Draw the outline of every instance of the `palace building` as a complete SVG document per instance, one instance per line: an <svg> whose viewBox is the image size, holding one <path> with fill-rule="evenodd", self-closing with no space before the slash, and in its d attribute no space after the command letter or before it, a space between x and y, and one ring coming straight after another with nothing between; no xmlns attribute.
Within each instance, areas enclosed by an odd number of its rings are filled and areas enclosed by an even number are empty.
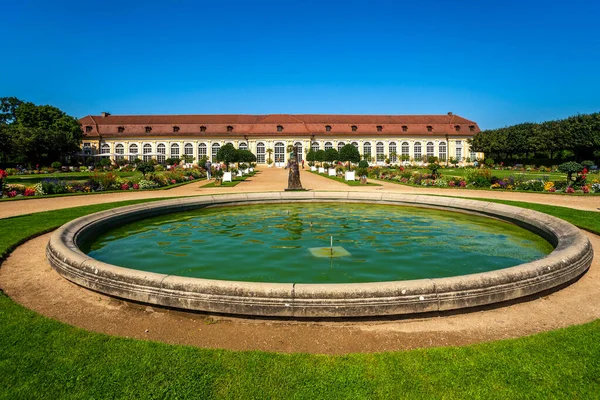
<svg viewBox="0 0 600 400"><path fill-rule="evenodd" d="M471 152L466 140L480 131L477 123L451 113L444 115L297 115L289 114L243 115L114 115L105 112L98 116L86 116L80 120L84 134L82 154L91 156L108 157L112 160L156 159L160 164L169 158L191 158L198 160L206 155L214 162L219 148L228 143L239 149L247 149L256 155L258 164L266 164L270 156L278 168L284 166L289 156L287 148L294 145L299 162L305 157L309 149L315 150L334 148L339 149L349 143L357 147L361 156L366 156L376 163L388 159L393 163L403 160L419 162L433 155L443 162L455 157L459 162L474 161L484 154Z"/></svg>

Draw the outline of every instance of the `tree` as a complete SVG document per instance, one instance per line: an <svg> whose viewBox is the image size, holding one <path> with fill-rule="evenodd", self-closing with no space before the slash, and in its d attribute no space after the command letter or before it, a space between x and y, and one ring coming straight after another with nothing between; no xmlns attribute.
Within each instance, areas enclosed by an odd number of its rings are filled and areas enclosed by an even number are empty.
<svg viewBox="0 0 600 400"><path fill-rule="evenodd" d="M229 171L229 164L236 161L237 151L234 147L233 144L229 143L221 147L218 151L216 157L217 161L224 162L226 166L226 170Z"/></svg>
<svg viewBox="0 0 600 400"><path fill-rule="evenodd" d="M323 150L318 150L315 155L315 160L320 163L322 163L324 160L325 162L325 151Z"/></svg>
<svg viewBox="0 0 600 400"><path fill-rule="evenodd" d="M580 164L576 162L570 161L572 162L567 162L562 164L558 166L559 171L567 174L567 179L569 187L570 186L572 179L572 174L574 173L578 173L582 171L584 167Z"/></svg>
<svg viewBox="0 0 600 400"><path fill-rule="evenodd" d="M235 159L238 164L238 170L239 168L239 164L242 163L251 163L256 162L257 159L255 155L249 150L237 150L237 153Z"/></svg>
<svg viewBox="0 0 600 400"><path fill-rule="evenodd" d="M81 142L84 135L79 122L76 118L72 117L55 107L47 105L40 106L27 102L23 102L15 98L0 98L0 138L6 146L3 145L0 155L3 161L48 165L51 161L60 160L66 161L67 157L79 151Z"/></svg>
<svg viewBox="0 0 600 400"><path fill-rule="evenodd" d="M145 178L148 173L151 173L155 171L155 168L153 164L149 162L141 162L137 165L136 169L142 173L144 177Z"/></svg>
<svg viewBox="0 0 600 400"><path fill-rule="evenodd" d="M348 169L350 169L350 163L358 163L360 160L360 154L358 150L354 145L350 144L346 144L340 149L339 156L339 160L343 162L348 162Z"/></svg>
<svg viewBox="0 0 600 400"><path fill-rule="evenodd" d="M337 150L333 148L331 148L326 150L325 151L325 157L324 161L330 162L332 163L338 160L339 159L339 155Z"/></svg>
<svg viewBox="0 0 600 400"><path fill-rule="evenodd" d="M308 151L306 155L306 160L311 163L314 163L312 162L316 161L316 152L312 149Z"/></svg>

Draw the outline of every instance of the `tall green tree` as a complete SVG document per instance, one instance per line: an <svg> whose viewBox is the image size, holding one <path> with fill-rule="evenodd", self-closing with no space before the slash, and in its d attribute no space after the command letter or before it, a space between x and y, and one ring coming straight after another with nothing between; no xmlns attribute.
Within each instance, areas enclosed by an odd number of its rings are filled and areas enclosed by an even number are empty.
<svg viewBox="0 0 600 400"><path fill-rule="evenodd" d="M217 161L224 162L226 166L226 170L229 171L229 163L236 162L238 153L236 149L234 148L233 144L229 143L221 147L218 151L216 157Z"/></svg>
<svg viewBox="0 0 600 400"><path fill-rule="evenodd" d="M15 98L0 98L0 139L4 139L8 145L8 153L4 148L1 155L3 162L10 162L47 165L55 161L66 161L67 157L79 151L83 134L79 121L75 118L68 115L56 107L45 105L39 106L29 102L23 102Z"/></svg>
<svg viewBox="0 0 600 400"><path fill-rule="evenodd" d="M348 162L348 170L350 167L350 163L358 163L360 160L360 154L358 150L354 145L350 144L346 144L340 149L339 154L339 160L343 162Z"/></svg>

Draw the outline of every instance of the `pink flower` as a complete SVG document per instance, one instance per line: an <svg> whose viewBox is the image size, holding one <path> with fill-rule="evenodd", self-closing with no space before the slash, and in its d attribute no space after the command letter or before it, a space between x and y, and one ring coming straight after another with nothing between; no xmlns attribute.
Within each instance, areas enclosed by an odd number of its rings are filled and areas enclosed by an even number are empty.
<svg viewBox="0 0 600 400"><path fill-rule="evenodd" d="M589 193L590 189L589 190L589 186L585 185L587 186L582 186L582 189L583 193Z"/></svg>
<svg viewBox="0 0 600 400"><path fill-rule="evenodd" d="M170 183L171 181L171 184L175 184L176 182L176 180L175 179L171 179Z"/></svg>
<svg viewBox="0 0 600 400"><path fill-rule="evenodd" d="M575 191L572 187L568 187L565 191L567 193L574 193Z"/></svg>
<svg viewBox="0 0 600 400"><path fill-rule="evenodd" d="M466 185L466 181L460 181L460 187L465 187Z"/></svg>
<svg viewBox="0 0 600 400"><path fill-rule="evenodd" d="M125 183L121 185L121 190L129 190L129 185Z"/></svg>
<svg viewBox="0 0 600 400"><path fill-rule="evenodd" d="M449 186L454 187L455 186L455 182L454 181L450 181L448 184Z"/></svg>
<svg viewBox="0 0 600 400"><path fill-rule="evenodd" d="M35 194L35 190L31 188L26 188L24 192L24 196L34 196Z"/></svg>
<svg viewBox="0 0 600 400"><path fill-rule="evenodd" d="M14 189L13 191L9 191L7 194L9 198L15 197L17 194L17 193Z"/></svg>
<svg viewBox="0 0 600 400"><path fill-rule="evenodd" d="M139 188L139 184L135 183L134 185L133 183L133 188L136 190L140 189Z"/></svg>

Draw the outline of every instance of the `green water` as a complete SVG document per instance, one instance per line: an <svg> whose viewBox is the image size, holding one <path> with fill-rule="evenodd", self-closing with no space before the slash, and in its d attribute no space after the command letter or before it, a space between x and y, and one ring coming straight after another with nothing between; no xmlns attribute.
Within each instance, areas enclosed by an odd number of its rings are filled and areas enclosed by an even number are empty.
<svg viewBox="0 0 600 400"><path fill-rule="evenodd" d="M128 224L105 233L82 247L90 256L108 263L130 268L174 275L212 279L266 282L326 283L347 283L404 280L454 276L500 269L541 258L552 251L552 246L540 237L512 224L477 216L422 208L363 204L303 203L212 208L151 218ZM335 257L322 256L329 249L331 235L337 251Z"/></svg>

